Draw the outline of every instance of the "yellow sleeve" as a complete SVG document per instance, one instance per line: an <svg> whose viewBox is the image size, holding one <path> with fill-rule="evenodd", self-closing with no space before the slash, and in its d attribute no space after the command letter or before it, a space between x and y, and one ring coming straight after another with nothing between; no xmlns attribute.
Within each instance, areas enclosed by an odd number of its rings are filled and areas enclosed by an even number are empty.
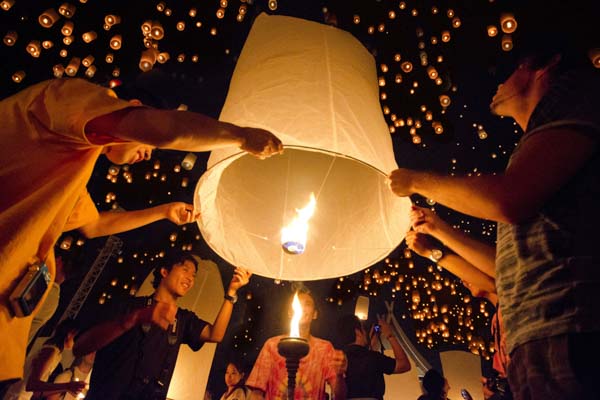
<svg viewBox="0 0 600 400"><path fill-rule="evenodd" d="M63 231L68 231L79 228L99 218L99 214L87 190L83 190L85 191L80 195L74 208L70 214Z"/></svg>
<svg viewBox="0 0 600 400"><path fill-rule="evenodd" d="M77 78L73 79L56 79L49 82L44 90L32 101L29 111L38 121L47 128L46 132L60 135L82 145L90 145L85 135L85 127L88 122L98 117L132 106L128 101L118 99L112 90L89 82L82 79ZM52 137L42 138L52 140Z"/></svg>

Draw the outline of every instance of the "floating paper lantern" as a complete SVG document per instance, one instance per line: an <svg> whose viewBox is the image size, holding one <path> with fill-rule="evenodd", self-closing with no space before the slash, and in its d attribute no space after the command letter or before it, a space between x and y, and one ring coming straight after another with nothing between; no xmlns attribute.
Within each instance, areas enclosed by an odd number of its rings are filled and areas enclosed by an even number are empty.
<svg viewBox="0 0 600 400"><path fill-rule="evenodd" d="M97 33L94 31L90 31L85 33L82 35L82 38L85 43L89 43L96 39L97 37Z"/></svg>
<svg viewBox="0 0 600 400"><path fill-rule="evenodd" d="M26 50L31 56L36 57L36 58L40 56L41 46L40 42L38 41L32 40L34 41L30 41L26 48Z"/></svg>
<svg viewBox="0 0 600 400"><path fill-rule="evenodd" d="M196 154L192 153L188 153L184 158L181 163L181 166L186 170L192 170L194 166L197 159L197 158Z"/></svg>
<svg viewBox="0 0 600 400"><path fill-rule="evenodd" d="M9 47L14 45L16 43L18 36L17 32L13 31L8 31L10 32L7 32L3 39L4 44Z"/></svg>
<svg viewBox="0 0 600 400"><path fill-rule="evenodd" d="M513 14L509 13L505 13L501 15L500 20L500 26L502 31L507 34L513 33L517 28L517 22Z"/></svg>
<svg viewBox="0 0 600 400"><path fill-rule="evenodd" d="M19 83L22 82L26 75L24 71L21 70L16 72L12 75L12 79L15 83Z"/></svg>
<svg viewBox="0 0 600 400"><path fill-rule="evenodd" d="M507 34L506 34L502 36L501 45L503 51L508 51L512 50L513 46L513 43L511 35Z"/></svg>
<svg viewBox="0 0 600 400"><path fill-rule="evenodd" d="M81 63L83 66L88 67L92 65L95 59L94 56L90 55L89 55L83 59Z"/></svg>
<svg viewBox="0 0 600 400"><path fill-rule="evenodd" d="M65 70L66 74L71 77L76 75L80 66L81 62L80 58L76 57L72 57L70 61Z"/></svg>
<svg viewBox="0 0 600 400"><path fill-rule="evenodd" d="M368 319L369 311L369 298L365 296L358 296L355 307L355 310L354 315L361 320L366 320Z"/></svg>
<svg viewBox="0 0 600 400"><path fill-rule="evenodd" d="M152 48L151 48L142 52L142 53L140 57L139 67L142 71L146 72L152 69L156 61L156 50Z"/></svg>
<svg viewBox="0 0 600 400"><path fill-rule="evenodd" d="M51 8L42 13L38 18L38 21L41 26L45 28L49 28L51 27L58 21L59 17L58 13L53 9Z"/></svg>
<svg viewBox="0 0 600 400"><path fill-rule="evenodd" d="M76 8L73 4L67 3L63 3L59 8L58 10L59 14L60 14L66 18L72 18L76 10Z"/></svg>
<svg viewBox="0 0 600 400"><path fill-rule="evenodd" d="M15 0L4 0L0 2L0 7L2 10L7 11L11 9L15 2Z"/></svg>
<svg viewBox="0 0 600 400"><path fill-rule="evenodd" d="M61 29L61 33L65 36L69 36L72 35L74 27L74 25L72 21L66 21Z"/></svg>
<svg viewBox="0 0 600 400"><path fill-rule="evenodd" d="M276 134L285 144L285 153L261 160L232 148L212 151L208 164L209 168L197 184L194 202L203 215L199 225L203 238L217 253L231 264L243 266L262 276L290 280L313 280L347 275L372 265L385 257L399 245L408 229L409 199L395 196L387 186L387 175L396 168L391 139L378 100L379 91L375 63L371 54L350 34L330 26L295 18L262 14L257 17L236 66L220 119L240 125L265 128ZM281 231L307 202L311 192L315 195L316 210L309 222L308 239L303 254L291 254L282 250Z"/></svg>
<svg viewBox="0 0 600 400"><path fill-rule="evenodd" d="M111 49L115 50L119 50L121 48L122 44L122 39L121 35L115 35L111 38L110 43L110 45Z"/></svg>

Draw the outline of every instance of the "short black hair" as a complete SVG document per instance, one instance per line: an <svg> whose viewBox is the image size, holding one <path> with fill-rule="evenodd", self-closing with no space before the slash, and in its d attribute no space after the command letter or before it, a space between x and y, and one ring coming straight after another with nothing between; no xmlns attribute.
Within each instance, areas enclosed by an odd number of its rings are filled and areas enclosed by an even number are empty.
<svg viewBox="0 0 600 400"><path fill-rule="evenodd" d="M341 317L338 321L338 329L340 342L345 346L352 343L356 341L356 330L360 330L362 327L362 323L356 315L348 314Z"/></svg>
<svg viewBox="0 0 600 400"><path fill-rule="evenodd" d="M163 277L161 273L161 269L165 269L170 272L174 265L181 264L186 261L190 261L194 266L197 273L198 269L198 262L197 257L190 253L178 250L174 250L169 253L161 260L159 265L153 270L153 277L152 285L155 290L159 285Z"/></svg>
<svg viewBox="0 0 600 400"><path fill-rule="evenodd" d="M600 34L596 20L600 12L600 8L597 0L581 0L571 5L565 5L564 1L558 0L526 1L521 5L522 9L515 13L519 25L514 35L515 39L515 54L519 62L527 61L532 68L539 69L549 64L555 56L560 55L560 60L557 64L555 72L560 74L569 70L585 66L592 67L587 52L593 47L598 47Z"/></svg>
<svg viewBox="0 0 600 400"><path fill-rule="evenodd" d="M422 383L423 387L427 392L428 395L433 398L437 397L441 397L442 392L445 384L445 379L441 373L434 369L429 369L426 373L423 378Z"/></svg>
<svg viewBox="0 0 600 400"><path fill-rule="evenodd" d="M61 351L64 350L64 342L70 332L77 332L80 328L78 323L72 318L68 318L60 322L56 326L53 334L50 338L46 340L45 344L50 344L54 345L60 349Z"/></svg>

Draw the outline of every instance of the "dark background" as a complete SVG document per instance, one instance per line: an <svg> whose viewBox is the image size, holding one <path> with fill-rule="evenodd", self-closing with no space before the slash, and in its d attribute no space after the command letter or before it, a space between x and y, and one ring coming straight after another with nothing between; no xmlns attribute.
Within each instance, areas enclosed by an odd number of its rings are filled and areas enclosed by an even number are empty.
<svg viewBox="0 0 600 400"><path fill-rule="evenodd" d="M386 78L382 108L391 110L384 116L391 127L396 119L420 119L424 126L417 131L421 143L414 144L408 126L394 128L392 135L397 164L402 167L456 174L496 173L503 170L522 131L510 120L492 116L487 108L498 84L504 80L514 66L522 30L551 26L575 30L567 15L599 16L585 11L589 2L449 1L406 1L402 10L399 1L378 0L279 0L273 11L264 0L247 1L229 0L223 20L216 17L219 1L166 0L171 16L157 11L158 1L136 0L132 1L90 0L85 4L70 0L76 6L74 44L63 46L60 28L66 19L62 18L49 30L37 24L38 15L47 8L58 8L62 2L18 0L9 11L0 11L0 34L15 30L20 37L12 48L0 43L0 95L4 97L39 81L52 78L52 66L59 63L66 65L72 57L94 56L97 69L92 81L108 86L115 66L120 68L120 82L138 82L172 109L183 103L191 109L217 118L224 101L231 74L254 17L261 12L288 15L334 24L354 34L375 55L379 76ZM395 301L396 318L433 366L439 366L439 350L460 349L481 354L485 372L489 370L490 346L489 321L495 307L482 300L469 298L467 291L455 276L431 267L431 262L406 252L404 243L386 259L360 273L338 279L306 283L319 302L320 318L315 322L313 334L337 342L335 324L340 315L353 312L356 298L359 294L371 296L370 318L385 311L384 301ZM200 256L217 262L226 286L233 269L206 246L195 224L180 228L165 220L119 236L125 242L121 252L110 259L81 312L82 320L96 318L125 296L132 295L166 250L175 247L190 247ZM200 153L193 169L176 171L186 153L157 150L151 160L120 170L115 184L106 178L110 163L101 157L87 186L100 211L118 208L132 210L173 201L192 202L195 184L206 168L207 153ZM285 309L293 284L255 276L240 296L225 340L218 346L208 388L217 396L225 390L223 376L227 358L240 357L250 366L265 339L288 330ZM77 232L68 232L60 239L73 238L70 250L58 250L76 267L63 286L59 317L107 239L83 240ZM160 20L166 36L158 42L161 51L168 51L172 59L143 74L138 68L139 56L144 49L140 25L145 20ZM459 214L414 195L415 204L430 206L455 227L493 244L495 237L495 224ZM451 309L447 325L452 337L444 338L439 331L430 333L431 343L419 342L416 333L441 322L441 316L421 320L413 318L410 299L413 290L418 290L422 299L419 309L445 304ZM515 49L509 52L501 51L500 36L488 37L485 27L499 24L500 14L508 11L516 14L519 27L513 37ZM24 50L30 40L53 40L54 46L35 59ZM424 104L445 127L442 135L435 135L419 109ZM431 66L435 65L444 83L436 86L419 63L424 51ZM123 21L106 32L102 27L105 14L120 15ZM413 63L413 72L403 73L393 56L398 53ZM121 50L112 52L107 43L116 32L124 37ZM88 45L81 40L81 34L93 29L99 37ZM444 283L440 290L433 290L437 300L430 302L428 291L436 280ZM27 72L23 83L14 83L10 77L18 70ZM438 96L449 95L452 103L443 111ZM472 330L460 323L472 309ZM461 26L453 29L448 10L461 20ZM247 9L243 22L235 21L241 5ZM441 31L450 31L451 41L441 42ZM174 28L178 20L187 22L184 32ZM104 62L107 52L115 53L113 64ZM198 10L195 19L187 14L192 6ZM394 83L395 74L402 73L402 83ZM177 54L185 54L185 62L177 62ZM63 47L69 54L64 58L58 54ZM184 177L189 183L187 187L180 185ZM599 37L586 31L587 38ZM76 76L84 77L85 67Z"/></svg>

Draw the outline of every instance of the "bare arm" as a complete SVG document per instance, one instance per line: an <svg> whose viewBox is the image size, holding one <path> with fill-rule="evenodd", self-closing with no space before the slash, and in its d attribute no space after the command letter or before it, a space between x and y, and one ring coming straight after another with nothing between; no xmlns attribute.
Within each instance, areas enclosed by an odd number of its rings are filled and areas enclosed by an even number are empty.
<svg viewBox="0 0 600 400"><path fill-rule="evenodd" d="M78 338L72 351L76 357L85 355L101 349L137 325L144 323L152 323L166 330L170 324L174 322L177 310L177 305L156 301L151 306L137 309L115 319L101 323L93 327L82 334Z"/></svg>
<svg viewBox="0 0 600 400"><path fill-rule="evenodd" d="M468 282L476 286L482 290L495 293L496 291L494 278L489 276L480 269L476 267L457 254L445 253L443 257L438 262L438 264L464 281ZM434 247L427 235L419 232L409 231L406 236L406 242L408 247L416 253L424 257L429 257Z"/></svg>
<svg viewBox="0 0 600 400"><path fill-rule="evenodd" d="M26 384L26 390L33 392L41 392L45 395L68 392L77 393L85 388L85 382L50 383L42 380L42 376L51 368L51 359L53 358L55 350L49 347L43 347L40 351L32 363L32 370Z"/></svg>
<svg viewBox="0 0 600 400"><path fill-rule="evenodd" d="M60 392L56 391L57 392L52 392L52 394L48 394L48 392L45 392L46 398L46 400L63 400L64 395L65 391ZM66 384L72 382L67 376L62 376L66 373L64 372L58 376L54 381L54 384ZM77 390L74 390L74 388L70 388L72 389L66 390L76 395ZM71 378L72 376L72 371L71 373Z"/></svg>
<svg viewBox="0 0 600 400"><path fill-rule="evenodd" d="M413 206L410 213L411 225L416 232L427 234L432 236L441 241L446 246L451 249L473 267L479 270L491 278L495 278L495 247L474 238L452 227L444 221L430 209ZM462 260L451 260L455 257L444 258L445 265L441 262L438 263L460 277L462 274L454 272L451 268L461 269ZM468 273L471 268L466 265L463 273ZM425 257L429 257L429 254L422 254L417 251L417 253ZM464 279L475 283L471 279ZM432 250L429 248L424 250ZM479 278L472 277L478 280Z"/></svg>
<svg viewBox="0 0 600 400"><path fill-rule="evenodd" d="M578 132L566 129L553 129L535 134L522 143L518 153L514 157L503 175L487 175L471 177L456 177L403 169L395 170L390 176L390 187L398 196L407 196L416 192L456 210L480 218L510 223L519 222L535 214L545 202L569 180L595 152L596 144L592 139Z"/></svg>
<svg viewBox="0 0 600 400"><path fill-rule="evenodd" d="M202 331L200 335L201 340L207 342L221 342L223 338L230 320L233 308L233 303L225 299L213 324L207 324ZM251 275L251 273L244 269L239 267L234 270L234 274L227 291L228 295L233 297L237 295L237 290L248 283Z"/></svg>
<svg viewBox="0 0 600 400"><path fill-rule="evenodd" d="M378 322L381 327L381 334L386 337L392 347L393 352L396 363L395 365L394 374L403 373L409 371L411 368L410 362L404 350L400 344L392 330L391 326L382 318L378 316Z"/></svg>
<svg viewBox="0 0 600 400"><path fill-rule="evenodd" d="M200 214L194 211L193 205L180 202L173 202L141 210L120 212L111 211L107 212L101 212L98 219L79 228L79 229L87 238L92 238L125 232L163 219L167 219L179 225L193 222L199 218Z"/></svg>
<svg viewBox="0 0 600 400"><path fill-rule="evenodd" d="M228 123L219 121L198 113L183 111L161 110L143 107L131 107L98 117L88 122L86 126L86 133L92 133L108 135L130 141L147 144L158 148L196 152L213 150L219 148L235 146L258 156L268 156L282 151L282 143L273 135L267 131L255 128L244 128Z"/></svg>

